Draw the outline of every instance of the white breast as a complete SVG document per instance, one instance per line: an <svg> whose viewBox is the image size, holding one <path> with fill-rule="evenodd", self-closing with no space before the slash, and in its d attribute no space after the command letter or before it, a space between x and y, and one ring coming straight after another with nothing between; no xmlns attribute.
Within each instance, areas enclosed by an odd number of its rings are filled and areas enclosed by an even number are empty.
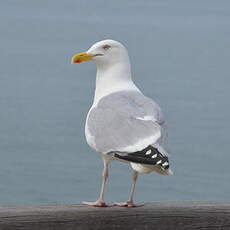
<svg viewBox="0 0 230 230"><path fill-rule="evenodd" d="M89 130L88 125L88 118L91 111L94 106L92 106L89 111L87 115L85 126L85 134L86 140L89 146L95 150L97 151L95 140L94 136L92 136Z"/></svg>

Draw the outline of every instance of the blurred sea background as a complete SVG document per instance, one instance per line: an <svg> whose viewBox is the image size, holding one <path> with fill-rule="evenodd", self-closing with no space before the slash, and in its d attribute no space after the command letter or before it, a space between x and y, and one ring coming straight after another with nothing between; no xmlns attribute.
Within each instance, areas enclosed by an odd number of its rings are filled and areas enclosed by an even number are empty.
<svg viewBox="0 0 230 230"><path fill-rule="evenodd" d="M96 68L92 62L79 65L70 65L72 54L86 50L97 41L109 38L120 41L127 46L131 60L134 81L143 92L160 104L168 120L171 155L171 166L176 176L168 177L155 174L140 175L136 192L136 201L230 200L230 139L229 135L230 125L230 75L230 1L226 0L175 0L117 1L96 0L92 1L74 0L41 0L37 1L21 0L9 0L0 2L0 158L0 205L31 205L66 203L78 203L84 200L94 200L98 197L101 181L102 164L101 157L86 144L84 133L85 118L93 100ZM129 165L118 162L112 162L106 196L108 201L122 201L127 199L130 188L131 169Z"/></svg>

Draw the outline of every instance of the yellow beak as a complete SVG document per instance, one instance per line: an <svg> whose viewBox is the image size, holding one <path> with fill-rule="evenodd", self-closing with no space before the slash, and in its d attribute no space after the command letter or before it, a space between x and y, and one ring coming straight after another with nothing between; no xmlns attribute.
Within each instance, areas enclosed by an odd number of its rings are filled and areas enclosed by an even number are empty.
<svg viewBox="0 0 230 230"><path fill-rule="evenodd" d="M97 56L101 56L104 54L95 54L95 55L84 53L86 52L82 52L82 53L75 54L72 58L71 62L72 64L75 63L79 63L87 61L92 60L93 57Z"/></svg>

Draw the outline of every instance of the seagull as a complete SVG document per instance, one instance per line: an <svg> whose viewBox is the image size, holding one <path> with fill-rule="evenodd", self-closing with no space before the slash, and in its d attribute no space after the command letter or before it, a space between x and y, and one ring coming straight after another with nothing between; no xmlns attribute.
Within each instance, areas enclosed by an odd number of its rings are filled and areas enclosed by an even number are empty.
<svg viewBox="0 0 230 230"><path fill-rule="evenodd" d="M72 57L72 63L80 63L92 60L95 62L97 68L95 93L93 103L87 115L85 127L85 134L87 142L91 148L100 153L102 157L104 166L102 177L101 191L98 200L94 202L82 202L83 204L91 206L102 207L108 206L104 199L105 187L108 180L109 170L109 163L113 160L129 163L133 171L131 190L128 201L114 203L114 205L124 207L134 207L139 205L134 203L134 195L135 185L139 174L154 172L165 175L172 175L173 173L169 167L169 163L167 145L167 126L162 111L158 104L151 99L145 96L135 84L132 79L130 62L128 52L124 45L117 41L111 40L103 40L92 45L86 52L78 53Z"/></svg>

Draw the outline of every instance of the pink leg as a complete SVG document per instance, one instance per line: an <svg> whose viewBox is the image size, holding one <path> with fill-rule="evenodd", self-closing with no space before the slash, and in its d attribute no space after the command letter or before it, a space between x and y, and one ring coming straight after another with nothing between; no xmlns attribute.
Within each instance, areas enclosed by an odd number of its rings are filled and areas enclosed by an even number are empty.
<svg viewBox="0 0 230 230"><path fill-rule="evenodd" d="M135 189L136 181L138 177L138 172L134 171L132 178L132 183L131 190L129 198L127 202L117 202L112 205L123 207L132 207L143 206L143 204L139 205L138 205L133 202L134 193Z"/></svg>
<svg viewBox="0 0 230 230"><path fill-rule="evenodd" d="M102 175L102 182L100 195L97 201L93 202L82 202L82 204L89 205L89 206L102 207L106 207L108 206L104 200L104 198L105 186L108 179L108 168L109 160L105 158L103 158L104 167Z"/></svg>

